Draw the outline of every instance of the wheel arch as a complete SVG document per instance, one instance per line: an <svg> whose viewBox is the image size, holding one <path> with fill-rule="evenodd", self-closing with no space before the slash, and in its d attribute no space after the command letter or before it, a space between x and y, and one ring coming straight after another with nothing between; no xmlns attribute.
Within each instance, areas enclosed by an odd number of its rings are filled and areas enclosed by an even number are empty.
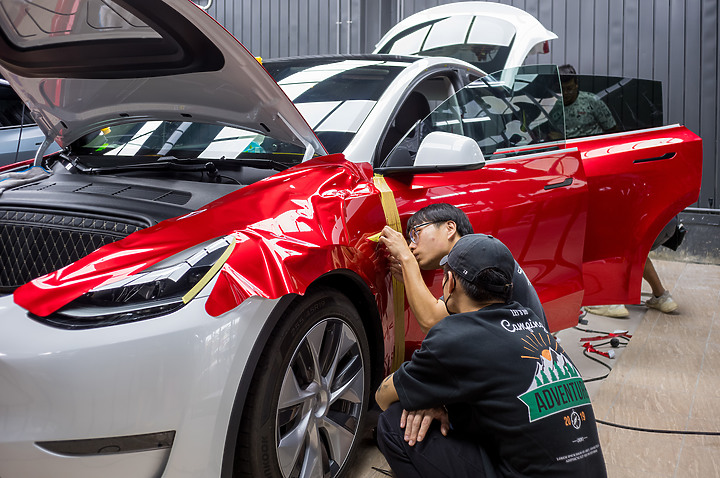
<svg viewBox="0 0 720 478"><path fill-rule="evenodd" d="M368 285L355 272L345 269L338 269L322 275L307 287L306 294L321 288L334 290L348 298L356 308L365 325L371 358L371 390L375 389L383 377L384 345L381 320L374 297ZM240 380L233 405L226 435L221 468L221 478L232 478L233 474L235 457L237 450L238 434L249 389L261 355L267 344L273 330L288 309L297 304L303 299L303 295L289 294L282 297L267 319L249 355L247 363Z"/></svg>
<svg viewBox="0 0 720 478"><path fill-rule="evenodd" d="M308 289L308 292L320 287L333 289L344 295L353 303L366 326L366 332L370 348L371 360L371 390L377 387L381 381L384 369L383 365L385 353L381 318L377 306L377 302L372 292L366 283L353 271L341 269L326 274L318 278Z"/></svg>

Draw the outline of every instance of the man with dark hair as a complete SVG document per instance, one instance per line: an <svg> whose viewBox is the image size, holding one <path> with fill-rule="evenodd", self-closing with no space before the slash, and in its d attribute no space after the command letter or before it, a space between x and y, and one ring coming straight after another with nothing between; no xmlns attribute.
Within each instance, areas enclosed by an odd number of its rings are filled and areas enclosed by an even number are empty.
<svg viewBox="0 0 720 478"><path fill-rule="evenodd" d="M379 241L387 247L390 255L390 266L393 274L404 282L409 305L424 333L448 314L444 302L433 295L425 284L420 271L438 269L441 258L448 254L456 242L462 237L473 232L473 228L466 214L456 207L446 203L437 203L422 208L409 218L406 230L410 245L401 234L389 227L384 228ZM547 321L539 298L534 288L519 265L515 263L512 279L513 285L513 299L533 310L547 330Z"/></svg>
<svg viewBox="0 0 720 478"><path fill-rule="evenodd" d="M562 116L564 107L565 138L574 138L618 131L616 122L607 106L601 100L591 93L580 91L575 69L572 65L566 64L558 67L562 90L563 104L556 103L549 115L553 124L562 124Z"/></svg>
<svg viewBox="0 0 720 478"><path fill-rule="evenodd" d="M376 400L383 410L378 423L378 445L397 477L552 477L606 477L593 411L582 379L569 358L533 312L510 299L515 261L506 246L491 236L472 234L460 238L442 262L444 269L443 292L449 315L433 327L412 359L386 378L376 392ZM417 411L412 422L404 418L404 409Z"/></svg>

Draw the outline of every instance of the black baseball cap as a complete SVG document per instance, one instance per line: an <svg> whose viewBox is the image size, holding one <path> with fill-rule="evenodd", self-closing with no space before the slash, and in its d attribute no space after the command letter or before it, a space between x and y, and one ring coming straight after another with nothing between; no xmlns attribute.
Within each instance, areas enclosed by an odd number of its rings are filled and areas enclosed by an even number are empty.
<svg viewBox="0 0 720 478"><path fill-rule="evenodd" d="M441 266L447 265L457 274L469 282L476 283L480 273L489 268L496 268L504 273L509 283L511 283L515 267L515 262L511 252L501 241L489 235L479 234L469 234L460 238L448 254L439 261Z"/></svg>

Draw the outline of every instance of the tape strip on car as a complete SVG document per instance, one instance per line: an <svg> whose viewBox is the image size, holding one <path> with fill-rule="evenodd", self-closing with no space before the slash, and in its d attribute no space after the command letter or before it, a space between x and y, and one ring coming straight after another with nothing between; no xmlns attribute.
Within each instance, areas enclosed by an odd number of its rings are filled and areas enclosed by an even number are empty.
<svg viewBox="0 0 720 478"><path fill-rule="evenodd" d="M394 353L391 372L397 370L404 360L405 354L405 333L404 306L405 300L404 283L392 277L393 308L394 312ZM400 218L393 192L387 184L385 178L381 175L376 174L373 178L375 186L381 193L381 202L386 219L387 224L395 230L402 233Z"/></svg>

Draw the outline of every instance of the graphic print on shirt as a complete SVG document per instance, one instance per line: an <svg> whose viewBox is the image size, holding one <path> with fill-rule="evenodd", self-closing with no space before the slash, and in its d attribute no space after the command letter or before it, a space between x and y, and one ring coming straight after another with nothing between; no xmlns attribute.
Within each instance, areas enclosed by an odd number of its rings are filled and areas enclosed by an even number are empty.
<svg viewBox="0 0 720 478"><path fill-rule="evenodd" d="M536 371L527 391L517 397L528 407L529 421L532 422L572 408L590 404L590 399L580 374L564 353L562 349L550 338L549 334L537 333L531 333L522 339L526 344L525 348L529 353L520 358L536 360Z"/></svg>

